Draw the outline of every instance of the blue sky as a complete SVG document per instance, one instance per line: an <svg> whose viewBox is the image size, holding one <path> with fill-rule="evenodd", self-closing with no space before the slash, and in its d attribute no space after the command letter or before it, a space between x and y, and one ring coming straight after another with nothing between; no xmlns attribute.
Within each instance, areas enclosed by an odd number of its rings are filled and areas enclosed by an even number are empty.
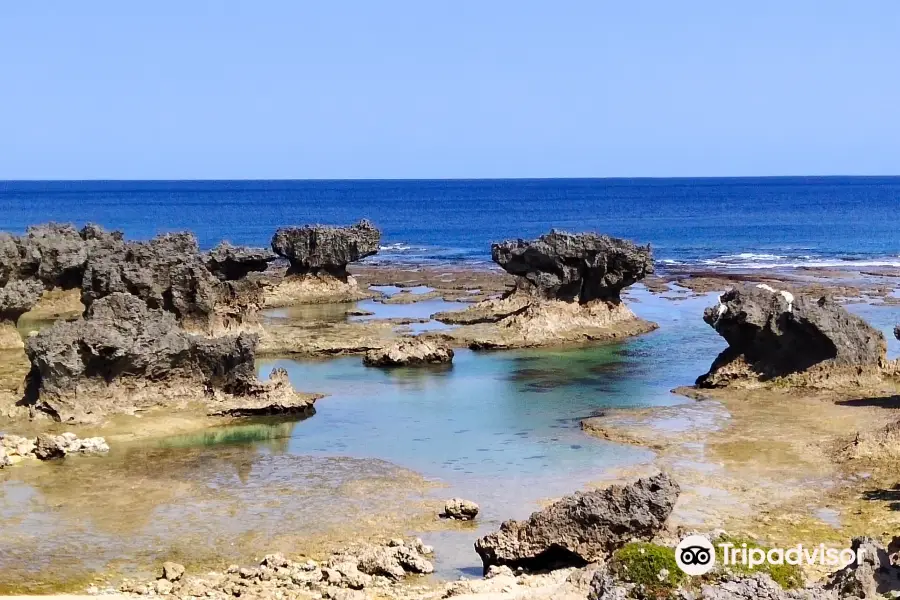
<svg viewBox="0 0 900 600"><path fill-rule="evenodd" d="M696 176L812 174L900 174L900 3L895 0L613 1L303 1L299 0L213 1L34 0L0 3L0 179L382 178Z"/></svg>

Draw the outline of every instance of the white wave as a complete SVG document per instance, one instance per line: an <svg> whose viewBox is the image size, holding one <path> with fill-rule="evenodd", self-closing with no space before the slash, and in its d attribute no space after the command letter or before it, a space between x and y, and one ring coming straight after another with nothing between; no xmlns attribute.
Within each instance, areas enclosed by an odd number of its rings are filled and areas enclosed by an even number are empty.
<svg viewBox="0 0 900 600"><path fill-rule="evenodd" d="M424 247L413 246L400 242L379 246L379 252L396 252L419 251L424 251L428 249Z"/></svg>

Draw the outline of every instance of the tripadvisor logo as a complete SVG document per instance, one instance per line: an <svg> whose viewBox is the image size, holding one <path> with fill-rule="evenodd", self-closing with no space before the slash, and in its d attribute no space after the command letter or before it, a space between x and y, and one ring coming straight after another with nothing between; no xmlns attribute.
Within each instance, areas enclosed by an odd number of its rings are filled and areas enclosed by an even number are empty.
<svg viewBox="0 0 900 600"><path fill-rule="evenodd" d="M780 548L765 549L758 547L750 547L745 543L737 544L728 540L714 545L705 536L691 535L682 539L675 549L675 557L677 565L684 573L693 576L705 575L715 566L717 558L716 548L719 548L719 556L724 566L739 565L752 569L764 564L777 565L818 565L842 568L854 563L860 564L864 558L862 550L826 548L823 544L810 548L799 545L786 549Z"/></svg>
<svg viewBox="0 0 900 600"><path fill-rule="evenodd" d="M682 539L675 549L675 557L677 565L682 571L691 576L697 576L705 574L711 570L715 563L715 550L713 545L705 536L692 535Z"/></svg>

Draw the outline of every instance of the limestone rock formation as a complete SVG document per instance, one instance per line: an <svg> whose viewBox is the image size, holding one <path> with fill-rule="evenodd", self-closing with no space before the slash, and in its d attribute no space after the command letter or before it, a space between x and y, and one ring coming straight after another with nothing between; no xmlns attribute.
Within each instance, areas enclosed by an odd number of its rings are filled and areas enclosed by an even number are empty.
<svg viewBox="0 0 900 600"><path fill-rule="evenodd" d="M380 232L369 220L363 220L352 226L346 227L312 226L279 228L272 239L271 246L274 252L290 261L291 273L306 273L322 271L339 276L346 276L346 266L378 252L380 241Z"/></svg>
<svg viewBox="0 0 900 600"><path fill-rule="evenodd" d="M243 398L267 397L271 392L283 397L289 384L283 381L265 384L256 379L253 361L257 338L251 334L210 338L188 334L179 326L173 313L148 307L142 299L127 293L115 292L92 303L84 318L71 322L59 322L27 340L26 353L31 363L27 384L29 400L36 409L68 422L91 421L110 413L131 412L156 405L203 401L220 411ZM299 412L312 411L312 399L302 398L287 404L280 397L279 402Z"/></svg>
<svg viewBox="0 0 900 600"><path fill-rule="evenodd" d="M262 248L254 248L234 246L227 242L221 242L218 246L206 253L204 257L206 266L215 276L224 281L231 281L243 279L252 272L260 272L265 271L276 256L272 251Z"/></svg>
<svg viewBox="0 0 900 600"><path fill-rule="evenodd" d="M573 234L554 230L533 241L516 240L493 244L492 253L493 260L515 277L515 287L502 298L486 300L464 310L437 314L432 317L446 323L470 326L447 332L448 336L475 349L522 347L611 340L647 332L657 326L635 316L622 301L620 295L622 290L654 271L650 247L641 247L629 241L591 233Z"/></svg>
<svg viewBox="0 0 900 600"><path fill-rule="evenodd" d="M415 366L433 364L447 364L452 362L454 351L449 346L425 339L414 338L406 340L401 340L383 348L368 350L364 356L363 361L365 365L376 367L409 366Z"/></svg>
<svg viewBox="0 0 900 600"><path fill-rule="evenodd" d="M533 514L525 521L507 521L502 524L500 530L478 540L474 546L486 569L494 564L536 570L565 566L578 566L601 560L621 545L633 539L649 539L660 530L671 513L680 491L679 485L666 474L661 473L652 477L641 479L627 486L616 486L567 496L546 508Z"/></svg>
<svg viewBox="0 0 900 600"><path fill-rule="evenodd" d="M886 342L880 332L827 297L815 298L776 290L765 284L735 287L721 296L719 303L704 312L704 320L728 342L729 347L717 357L709 372L698 379L696 384L702 387L755 384L776 378L814 371L876 369L884 365L886 360Z"/></svg>
<svg viewBox="0 0 900 600"><path fill-rule="evenodd" d="M312 226L279 228L271 240L272 250L279 256L288 260L290 264L282 281L266 291L265 305L269 307L280 307L298 304L310 304L340 302L351 302L369 297L373 294L360 290L355 279L347 273L347 265L379 252L380 231L366 219L352 226L346 227Z"/></svg>
<svg viewBox="0 0 900 600"><path fill-rule="evenodd" d="M477 503L467 500L459 498L452 498L445 503L444 512L440 515L445 518L464 521L472 520L476 517L480 510Z"/></svg>
<svg viewBox="0 0 900 600"><path fill-rule="evenodd" d="M621 290L654 272L652 254L649 246L643 247L626 240L593 233L575 234L554 230L533 241L518 240L492 244L492 259L506 271L517 277L517 290L545 298L584 303L597 299L618 301Z"/></svg>
<svg viewBox="0 0 900 600"><path fill-rule="evenodd" d="M278 553L266 555L256 568L231 566L225 573L208 573L202 576L187 575L183 566L175 563L164 563L161 578L146 584L125 581L120 588L122 592L141 595L155 595L174 598L272 597L274 593L299 598L359 599L385 597L385 593L394 590L400 591L399 582L411 575L433 573L433 566L427 558L434 550L417 539L409 541L397 539L385 544L360 544L333 554L321 564L313 560L293 561ZM370 590L370 595L361 590Z"/></svg>
<svg viewBox="0 0 900 600"><path fill-rule="evenodd" d="M8 465L26 458L36 458L42 460L49 460L62 458L69 454L81 453L86 454L104 453L109 451L109 447L103 437L79 438L74 433L68 432L60 435L42 434L32 439L11 435L0 434L0 456L5 458ZM2 457L0 463L4 462Z"/></svg>
<svg viewBox="0 0 900 600"><path fill-rule="evenodd" d="M126 292L142 299L151 308L165 310L174 314L182 325L202 331L209 331L209 323L217 302L218 280L205 266L195 236L190 233L174 233L159 236L147 242L116 242L100 245L90 253L82 283L82 301L87 308L96 300L117 292Z"/></svg>

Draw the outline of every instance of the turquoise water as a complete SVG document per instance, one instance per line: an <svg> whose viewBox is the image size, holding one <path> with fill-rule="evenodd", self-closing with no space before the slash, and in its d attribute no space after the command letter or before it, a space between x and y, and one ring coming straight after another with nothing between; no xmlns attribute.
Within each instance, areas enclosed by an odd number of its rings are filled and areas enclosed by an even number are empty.
<svg viewBox="0 0 900 600"><path fill-rule="evenodd" d="M669 392L672 388L694 382L725 344L699 317L712 297L696 297L672 302L638 289L631 291L632 306L639 315L661 324L658 331L623 343L564 350L532 350L478 353L460 349L451 368L379 370L363 366L359 356L323 361L267 360L258 362L261 377L276 367L286 368L295 387L329 394L317 403L316 417L295 425L285 450L295 455L373 457L416 471L447 486L437 493L440 497L463 496L480 503L483 511L477 526L467 531L424 535L441 550L437 563L439 573L449 576L478 571L479 562L471 547L476 537L494 528L504 519L525 517L544 500L569 493L603 477L611 469L650 459L650 452L597 439L580 431L580 420L606 408L665 405L688 401ZM394 305L397 309L416 310L415 305Z"/></svg>

